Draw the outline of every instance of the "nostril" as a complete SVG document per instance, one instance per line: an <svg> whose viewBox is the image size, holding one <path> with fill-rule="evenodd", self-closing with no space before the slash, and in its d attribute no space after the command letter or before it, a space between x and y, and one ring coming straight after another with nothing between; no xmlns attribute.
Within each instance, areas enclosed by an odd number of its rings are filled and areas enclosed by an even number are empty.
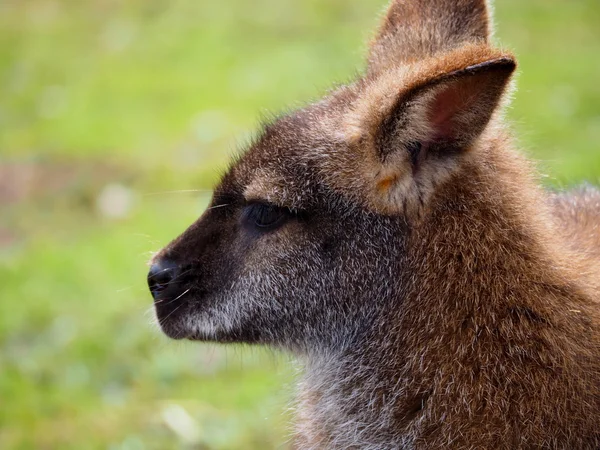
<svg viewBox="0 0 600 450"><path fill-rule="evenodd" d="M175 279L178 271L178 266L170 260L161 260L152 265L147 277L149 289L154 297L155 297L162 291L167 288L170 283Z"/></svg>

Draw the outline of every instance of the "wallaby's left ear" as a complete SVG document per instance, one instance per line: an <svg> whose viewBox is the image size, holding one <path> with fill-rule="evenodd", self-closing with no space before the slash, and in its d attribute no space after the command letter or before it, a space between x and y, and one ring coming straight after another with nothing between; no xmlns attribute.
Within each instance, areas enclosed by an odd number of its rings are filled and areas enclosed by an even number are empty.
<svg viewBox="0 0 600 450"><path fill-rule="evenodd" d="M490 49L486 46L468 46L462 49L418 64L387 72L377 79L370 81L345 122L348 141L363 153L364 169L363 180L367 180L372 203L380 210L387 212L397 212L398 202L407 202L407 193L417 188L418 199L422 204L429 187L439 184L441 175L449 173L464 152L468 151L475 140L482 134L500 103L516 65L513 55Z"/></svg>

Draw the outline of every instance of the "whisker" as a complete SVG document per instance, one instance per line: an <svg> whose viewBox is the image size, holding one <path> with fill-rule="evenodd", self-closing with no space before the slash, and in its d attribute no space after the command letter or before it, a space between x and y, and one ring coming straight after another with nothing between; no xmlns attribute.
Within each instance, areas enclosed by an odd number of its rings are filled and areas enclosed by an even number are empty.
<svg viewBox="0 0 600 450"><path fill-rule="evenodd" d="M221 205L216 205L208 208L205 210L210 210L223 207L228 206L230 206L230 204L219 204Z"/></svg>
<svg viewBox="0 0 600 450"><path fill-rule="evenodd" d="M181 277L189 273L192 269L188 269L178 274L172 279L168 282L169 284L173 283L179 279ZM169 268L165 268L161 270L152 275L152 277L155 277L157 275L167 271L172 270Z"/></svg>
<svg viewBox="0 0 600 450"><path fill-rule="evenodd" d="M184 305L184 303L183 303L178 306L165 317L161 320L159 318L159 324L161 324L165 321L174 313Z"/></svg>
<svg viewBox="0 0 600 450"><path fill-rule="evenodd" d="M185 193L210 193L214 192L212 190L202 189L187 189L183 190L162 191L147 193L143 194L143 196L153 196L166 194Z"/></svg>
<svg viewBox="0 0 600 450"><path fill-rule="evenodd" d="M155 319L154 309L154 305L150 306L151 307L146 308L146 310L143 315L146 316L148 316L153 315L152 319Z"/></svg>
<svg viewBox="0 0 600 450"><path fill-rule="evenodd" d="M120 293L131 289L137 286L133 285L132 285L130 286L124 287L116 290L115 292L118 293Z"/></svg>
<svg viewBox="0 0 600 450"><path fill-rule="evenodd" d="M181 277L185 275L186 275L192 271L192 269L188 269L177 275L169 282L172 283L176 281Z"/></svg>
<svg viewBox="0 0 600 450"><path fill-rule="evenodd" d="M179 299L189 292L192 289L190 288L189 288L186 290L181 294L172 301L175 301Z"/></svg>
<svg viewBox="0 0 600 450"><path fill-rule="evenodd" d="M173 299L168 301L164 306L168 305L176 301L182 297L186 294L192 289L190 288L189 288L177 297ZM160 300L159 302L155 302L157 303L161 302Z"/></svg>

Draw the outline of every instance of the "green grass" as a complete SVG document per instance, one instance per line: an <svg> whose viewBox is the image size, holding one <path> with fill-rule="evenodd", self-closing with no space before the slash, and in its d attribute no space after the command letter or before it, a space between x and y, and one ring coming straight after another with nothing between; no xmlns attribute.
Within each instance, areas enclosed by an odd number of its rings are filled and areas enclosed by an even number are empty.
<svg viewBox="0 0 600 450"><path fill-rule="evenodd" d="M318 96L333 81L345 81L362 68L362 50L384 4L383 0L180 1L132 0L123 2L30 0L0 2L0 342L0 448L17 449L160 449L171 448L260 449L282 446L286 440L287 403L292 394L293 370L288 357L257 349L197 345L168 341L151 325L150 300L144 281L148 256L191 223L205 207L210 189L229 157L244 142L266 111L278 111ZM516 51L520 62L519 88L510 113L525 150L538 160L553 184L567 185L586 180L597 182L600 174L600 4L595 0L496 0L497 38L503 45ZM121 218L110 218L98 210L98 197L113 183L126 188L132 204ZM171 192L195 189L199 192Z"/></svg>

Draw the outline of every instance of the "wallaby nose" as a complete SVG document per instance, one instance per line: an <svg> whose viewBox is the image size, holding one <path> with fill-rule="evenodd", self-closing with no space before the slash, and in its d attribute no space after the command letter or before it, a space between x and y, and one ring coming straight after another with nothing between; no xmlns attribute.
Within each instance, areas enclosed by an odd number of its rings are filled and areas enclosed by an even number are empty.
<svg viewBox="0 0 600 450"><path fill-rule="evenodd" d="M151 267L147 279L149 288L155 300L159 294L167 288L172 281L176 278L178 270L178 266L173 262L169 260L160 260L151 265Z"/></svg>

